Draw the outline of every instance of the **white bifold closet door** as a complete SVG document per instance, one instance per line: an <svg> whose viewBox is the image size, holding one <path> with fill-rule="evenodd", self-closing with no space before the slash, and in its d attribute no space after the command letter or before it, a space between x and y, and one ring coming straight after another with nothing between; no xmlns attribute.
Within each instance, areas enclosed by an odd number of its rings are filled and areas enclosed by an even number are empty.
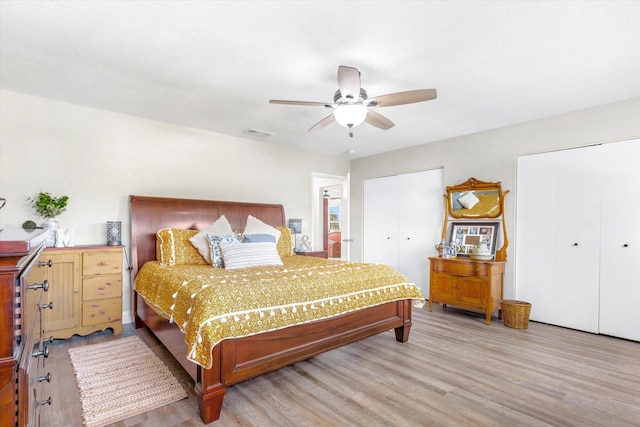
<svg viewBox="0 0 640 427"><path fill-rule="evenodd" d="M637 308L640 303L640 279L638 271L634 266L640 259L640 228L638 224L640 176L640 140L634 140L518 157L516 208L516 297L532 303L531 320L597 333L602 333L640 341L640 312Z"/></svg>
<svg viewBox="0 0 640 427"><path fill-rule="evenodd" d="M444 190L442 169L431 170L363 180L363 197L363 261L370 263L382 263L392 266L421 288L426 297L429 291L428 283L429 279L428 256L435 254L434 247L440 239L444 208L442 195Z"/></svg>
<svg viewBox="0 0 640 427"><path fill-rule="evenodd" d="M602 177L603 191L602 195L600 283L600 306L599 329L600 333L640 341L640 139L603 145L603 157L607 162L606 172Z"/></svg>

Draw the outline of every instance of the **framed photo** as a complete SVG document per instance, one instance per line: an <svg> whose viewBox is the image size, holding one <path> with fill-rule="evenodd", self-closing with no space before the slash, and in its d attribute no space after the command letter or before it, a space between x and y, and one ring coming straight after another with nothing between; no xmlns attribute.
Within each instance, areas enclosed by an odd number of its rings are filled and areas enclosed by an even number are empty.
<svg viewBox="0 0 640 427"><path fill-rule="evenodd" d="M499 222L479 222L475 223L465 222L453 222L449 242L454 242L458 248L458 256L469 256L475 244L479 242L486 242L490 250L492 255L495 255L497 237Z"/></svg>

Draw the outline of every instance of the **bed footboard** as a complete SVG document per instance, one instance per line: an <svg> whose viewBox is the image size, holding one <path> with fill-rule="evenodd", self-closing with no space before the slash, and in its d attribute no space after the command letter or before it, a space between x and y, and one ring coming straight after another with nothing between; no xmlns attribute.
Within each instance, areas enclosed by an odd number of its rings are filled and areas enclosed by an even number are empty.
<svg viewBox="0 0 640 427"><path fill-rule="evenodd" d="M411 325L411 300L403 300L371 307L320 321L290 327L249 337L225 340L213 348L213 365L211 369L205 369L187 360L185 356L186 348L182 334L176 326L169 323L144 304L143 298L137 297L136 324L143 324L147 326L190 374L194 380L202 420L207 424L219 418L226 387L298 362L322 353L391 329L395 330L396 341L403 342L408 341Z"/></svg>

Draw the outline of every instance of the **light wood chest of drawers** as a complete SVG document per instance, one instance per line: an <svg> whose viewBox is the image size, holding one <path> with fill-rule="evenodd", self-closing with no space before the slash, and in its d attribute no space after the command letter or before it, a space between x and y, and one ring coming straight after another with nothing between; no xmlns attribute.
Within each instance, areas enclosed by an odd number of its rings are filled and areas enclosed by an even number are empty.
<svg viewBox="0 0 640 427"><path fill-rule="evenodd" d="M50 285L49 297L53 304L53 309L45 313L45 335L57 338L69 338L75 334L86 335L96 331L112 328L114 334L120 334L122 330L122 281L123 263L122 246L82 246L69 248L48 248L43 251L40 258L41 263L47 264L51 261L51 268L34 268L29 276L30 279L39 280L47 279Z"/></svg>
<svg viewBox="0 0 640 427"><path fill-rule="evenodd" d="M490 324L492 312L499 309L502 296L503 277L505 261L478 261L468 258L450 258L430 257L430 278L429 311L432 311L433 303L440 303L444 306L451 305L484 312L486 319L486 324Z"/></svg>

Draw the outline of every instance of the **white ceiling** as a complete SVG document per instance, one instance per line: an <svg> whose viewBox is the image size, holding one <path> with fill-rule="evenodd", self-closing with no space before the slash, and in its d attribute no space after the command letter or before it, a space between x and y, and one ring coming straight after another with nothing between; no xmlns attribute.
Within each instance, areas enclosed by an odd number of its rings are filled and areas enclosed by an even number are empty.
<svg viewBox="0 0 640 427"><path fill-rule="evenodd" d="M640 96L640 1L592 1L459 1L368 1L1 1L0 6L0 88L97 108L328 154L355 158L467 134ZM268 99L280 99L331 102L337 86L337 68L340 64L358 68L369 97L414 89L437 88L439 98L428 102L376 109L397 124L386 132L365 124L355 128L355 137L349 139L347 129L335 123L319 132L310 133L306 130L331 112L323 107L303 107L268 104ZM248 127L270 132L274 135L262 138L243 134Z"/></svg>

